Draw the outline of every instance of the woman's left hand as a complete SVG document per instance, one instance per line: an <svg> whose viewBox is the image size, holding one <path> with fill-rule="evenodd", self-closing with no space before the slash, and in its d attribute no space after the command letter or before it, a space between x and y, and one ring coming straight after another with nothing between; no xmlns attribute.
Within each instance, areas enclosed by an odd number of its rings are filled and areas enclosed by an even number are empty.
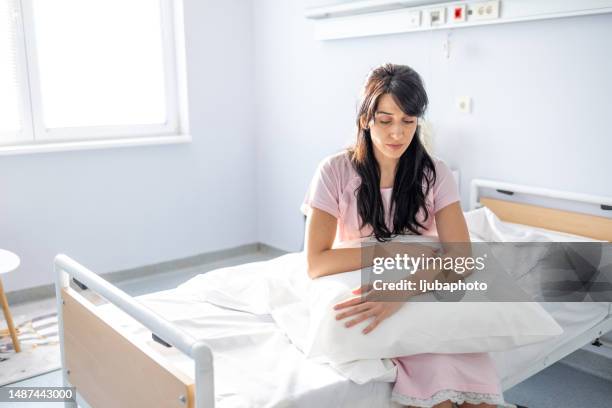
<svg viewBox="0 0 612 408"><path fill-rule="evenodd" d="M345 323L345 327L349 328L370 318L374 320L362 331L365 335L373 330L384 320L401 308L404 302L400 301L372 301L368 300L368 296L363 296L359 295L337 304L334 306L334 310L347 309L335 316L338 321L352 316L356 316ZM359 289L352 293L362 292Z"/></svg>

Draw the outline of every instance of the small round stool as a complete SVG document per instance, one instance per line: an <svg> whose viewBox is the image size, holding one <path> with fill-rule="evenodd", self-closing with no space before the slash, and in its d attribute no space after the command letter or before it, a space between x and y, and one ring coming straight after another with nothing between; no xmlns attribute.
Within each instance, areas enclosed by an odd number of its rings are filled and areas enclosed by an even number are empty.
<svg viewBox="0 0 612 408"><path fill-rule="evenodd" d="M0 277L0 302L2 305L4 316L6 320L9 332L11 336L14 348L17 353L21 351L17 335L3 287L1 277ZM18 256L10 251L0 249L0 275L10 272L14 271L20 264L20 260Z"/></svg>

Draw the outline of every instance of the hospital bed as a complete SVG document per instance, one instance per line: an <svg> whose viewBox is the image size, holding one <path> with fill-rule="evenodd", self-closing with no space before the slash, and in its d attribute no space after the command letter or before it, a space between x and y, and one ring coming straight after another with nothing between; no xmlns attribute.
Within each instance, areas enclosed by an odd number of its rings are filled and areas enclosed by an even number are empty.
<svg viewBox="0 0 612 408"><path fill-rule="evenodd" d="M199 301L177 290L159 292L133 298L67 256L58 254L55 261L59 327L64 385L76 387L79 401L93 407L195 407L199 408L260 406L275 407L350 406L354 407L389 406L391 386L388 382L353 383L328 366L312 363L293 345L268 315L234 310ZM501 353L492 353L498 367L504 389L508 389L612 329L612 307L610 303L549 303L543 305L564 329L564 334L553 340ZM470 206L485 205L505 221L527 228L544 228L612 242L612 219L563 211L483 196L482 191L488 189L506 196L524 194L545 196L549 198L594 203L606 210L612 203L612 199L540 189L485 180L473 180ZM69 285L70 278L76 279L110 303L97 307Z"/></svg>
<svg viewBox="0 0 612 408"><path fill-rule="evenodd" d="M565 211L496 198L481 197L481 192L487 188L502 196L528 195L556 201L560 200L570 202L594 205L605 211L612 211L612 198L573 193L480 179L476 179L471 182L470 203L471 210L484 206L490 209L504 222L515 224L526 230L532 228L556 231L608 242L612 241L612 218L583 214L571 211ZM502 353L491 353L497 365L499 372L506 373L502 378L502 388L506 390L523 381L566 356L612 330L612 303L603 302L595 303L546 302L541 304L564 329L563 335L558 338L545 342Z"/></svg>

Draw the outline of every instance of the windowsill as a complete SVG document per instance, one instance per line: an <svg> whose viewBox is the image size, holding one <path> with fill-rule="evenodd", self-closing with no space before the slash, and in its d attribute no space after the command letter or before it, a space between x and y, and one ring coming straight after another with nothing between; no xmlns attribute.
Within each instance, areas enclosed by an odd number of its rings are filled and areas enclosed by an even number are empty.
<svg viewBox="0 0 612 408"><path fill-rule="evenodd" d="M104 149L109 148L138 146L171 144L190 143L192 139L190 135L173 135L169 136L155 136L100 140L83 140L67 142L58 142L31 144L4 146L0 146L0 156L7 155L12 155L38 153L59 152L79 150Z"/></svg>

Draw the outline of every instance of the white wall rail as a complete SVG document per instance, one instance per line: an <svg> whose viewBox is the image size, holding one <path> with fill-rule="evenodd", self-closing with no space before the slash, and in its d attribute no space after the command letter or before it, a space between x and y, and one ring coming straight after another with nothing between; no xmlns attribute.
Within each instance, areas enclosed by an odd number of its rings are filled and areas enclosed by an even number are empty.
<svg viewBox="0 0 612 408"><path fill-rule="evenodd" d="M307 8L304 12L304 16L313 22L315 39L328 40L430 30L448 29L566 17L607 13L612 12L612 0L539 0L535 1L513 0L484 0L462 1L418 0L360 0Z"/></svg>

